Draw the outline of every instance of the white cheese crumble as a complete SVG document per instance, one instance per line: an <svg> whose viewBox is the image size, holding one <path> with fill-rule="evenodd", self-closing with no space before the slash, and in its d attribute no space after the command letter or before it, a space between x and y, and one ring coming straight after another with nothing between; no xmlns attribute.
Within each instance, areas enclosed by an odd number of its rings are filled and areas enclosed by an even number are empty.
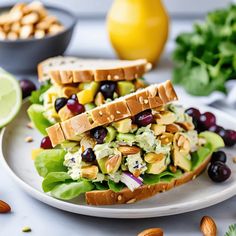
<svg viewBox="0 0 236 236"><path fill-rule="evenodd" d="M136 172L135 171L135 170L139 170L142 174L147 170L146 164L141 157L141 154L139 153L131 155L129 155L127 156L126 161L126 165L128 166L128 170L132 173Z"/></svg>

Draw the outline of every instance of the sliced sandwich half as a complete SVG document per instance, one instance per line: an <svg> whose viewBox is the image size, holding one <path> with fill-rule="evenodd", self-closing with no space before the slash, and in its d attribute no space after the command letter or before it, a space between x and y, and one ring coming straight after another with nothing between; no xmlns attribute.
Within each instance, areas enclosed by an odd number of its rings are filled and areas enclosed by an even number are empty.
<svg viewBox="0 0 236 236"><path fill-rule="evenodd" d="M197 133L191 117L186 114L183 107L169 102L178 100L170 81L160 84L156 84L94 109L48 128L48 134L55 148L41 151L35 159L35 165L38 172L44 179L42 185L44 191L59 199L69 200L77 197L84 192L87 204L100 205L131 203L150 197L160 192L167 191L174 187L185 183L197 177L205 168L209 162L212 152L225 145L222 139L214 133L209 132Z"/></svg>
<svg viewBox="0 0 236 236"><path fill-rule="evenodd" d="M74 116L111 101L117 98L135 91L140 88L144 88L148 85L143 78L144 74L151 68L149 63L145 60L124 61L120 60L94 60L82 59L71 57L57 57L53 58L50 58L40 63L38 67L38 73L39 81L44 83L39 90L33 93L30 100L33 104L29 110L29 116L38 130L45 135L45 129L51 125L61 121L64 121Z"/></svg>

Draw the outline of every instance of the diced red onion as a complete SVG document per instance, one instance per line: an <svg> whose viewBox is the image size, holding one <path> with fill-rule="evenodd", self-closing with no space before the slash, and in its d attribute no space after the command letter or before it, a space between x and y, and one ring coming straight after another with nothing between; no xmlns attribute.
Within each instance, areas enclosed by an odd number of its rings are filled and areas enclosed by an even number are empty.
<svg viewBox="0 0 236 236"><path fill-rule="evenodd" d="M136 178L135 176L128 172L123 172L121 176L121 182L123 182L131 191L135 191L133 190L141 186L142 185L142 181L141 178Z"/></svg>

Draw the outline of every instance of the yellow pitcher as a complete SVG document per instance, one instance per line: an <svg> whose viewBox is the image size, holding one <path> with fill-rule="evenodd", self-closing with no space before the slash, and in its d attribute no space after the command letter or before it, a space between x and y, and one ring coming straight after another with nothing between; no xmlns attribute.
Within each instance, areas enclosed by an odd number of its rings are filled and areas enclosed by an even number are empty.
<svg viewBox="0 0 236 236"><path fill-rule="evenodd" d="M119 58L124 59L131 59L146 58L150 62L154 64L158 61L167 39L168 35L168 16L162 3L161 0L115 0L107 17L107 23L110 40Z"/></svg>

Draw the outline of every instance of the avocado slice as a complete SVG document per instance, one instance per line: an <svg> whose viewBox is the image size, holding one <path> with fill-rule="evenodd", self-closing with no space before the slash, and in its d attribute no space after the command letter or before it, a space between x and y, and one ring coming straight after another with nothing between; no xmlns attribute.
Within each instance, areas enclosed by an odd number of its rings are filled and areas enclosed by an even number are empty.
<svg viewBox="0 0 236 236"><path fill-rule="evenodd" d="M107 128L106 126L107 132L108 130L105 140L106 143L109 143L115 139L117 132L118 131L114 130L116 129L110 126L108 126Z"/></svg>
<svg viewBox="0 0 236 236"><path fill-rule="evenodd" d="M190 171L192 168L191 155L189 154L185 155L179 151L175 150L174 149L173 155L174 165L179 167L185 171Z"/></svg>
<svg viewBox="0 0 236 236"><path fill-rule="evenodd" d="M95 95L99 88L99 83L94 81L92 82L86 82L80 83L78 88L80 89L78 90L83 90L88 89L92 91L94 95Z"/></svg>
<svg viewBox="0 0 236 236"><path fill-rule="evenodd" d="M76 146L78 143L76 142L69 141L65 141L61 143L61 147L64 149L72 148Z"/></svg>
<svg viewBox="0 0 236 236"><path fill-rule="evenodd" d="M162 158L162 160L157 161L153 163L148 163L147 165L147 169L146 173L151 174L159 174L167 169L166 161L164 160L167 158Z"/></svg>
<svg viewBox="0 0 236 236"><path fill-rule="evenodd" d="M199 135L200 138L205 138L207 142L207 143L211 144L211 146L213 150L213 151L223 147L225 146L223 139L217 134L213 132L207 131L203 131L205 132L201 132Z"/></svg>
<svg viewBox="0 0 236 236"><path fill-rule="evenodd" d="M191 156L193 157L191 159L192 163L192 170L196 169L211 153L210 147L209 149L207 146L202 146L204 147L200 147L197 151L193 152Z"/></svg>
<svg viewBox="0 0 236 236"><path fill-rule="evenodd" d="M92 110L94 107L95 109L95 107L94 103L89 103L84 105L86 111Z"/></svg>
<svg viewBox="0 0 236 236"><path fill-rule="evenodd" d="M132 129L132 120L130 118L126 118L126 119L118 121L113 123L113 125L119 133L129 133Z"/></svg>
<svg viewBox="0 0 236 236"><path fill-rule="evenodd" d="M105 158L98 159L97 162L100 169L103 174L107 174L108 173L106 169L106 165L105 167L106 162L108 159L108 157L103 157Z"/></svg>
<svg viewBox="0 0 236 236"><path fill-rule="evenodd" d="M119 141L123 141L128 143L132 143L135 142L135 135L133 134L128 134L118 133L117 137L115 138Z"/></svg>
<svg viewBox="0 0 236 236"><path fill-rule="evenodd" d="M117 84L118 92L120 96L125 96L125 95L130 93L134 91L135 91L135 85L130 81L119 81Z"/></svg>

